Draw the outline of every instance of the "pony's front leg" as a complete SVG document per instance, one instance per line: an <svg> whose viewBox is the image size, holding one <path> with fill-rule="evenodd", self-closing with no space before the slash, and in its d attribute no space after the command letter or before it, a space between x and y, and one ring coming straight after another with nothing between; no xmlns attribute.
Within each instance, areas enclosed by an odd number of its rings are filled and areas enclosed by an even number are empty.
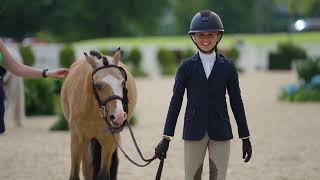
<svg viewBox="0 0 320 180"><path fill-rule="evenodd" d="M112 163L113 154L116 149L116 146L114 142L103 141L101 147L101 166L100 171L98 177L99 180L111 180L111 176L110 171Z"/></svg>
<svg viewBox="0 0 320 180"><path fill-rule="evenodd" d="M71 132L71 170L69 180L80 180L79 175L80 165L83 152L83 143L82 145L79 138L80 137L75 134Z"/></svg>
<svg viewBox="0 0 320 180"><path fill-rule="evenodd" d="M84 149L86 150L83 152L82 165L82 170L84 178L84 180L93 180L93 167L90 149L90 147L88 143L86 143L86 147Z"/></svg>

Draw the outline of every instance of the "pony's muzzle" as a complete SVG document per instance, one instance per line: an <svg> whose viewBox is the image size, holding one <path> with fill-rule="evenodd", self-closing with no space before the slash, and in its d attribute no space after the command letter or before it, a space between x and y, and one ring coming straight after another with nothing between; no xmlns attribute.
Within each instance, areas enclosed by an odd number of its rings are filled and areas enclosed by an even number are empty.
<svg viewBox="0 0 320 180"><path fill-rule="evenodd" d="M111 114L110 117L109 117L113 125L117 126L121 126L127 118L127 113L125 112L121 113L119 113Z"/></svg>

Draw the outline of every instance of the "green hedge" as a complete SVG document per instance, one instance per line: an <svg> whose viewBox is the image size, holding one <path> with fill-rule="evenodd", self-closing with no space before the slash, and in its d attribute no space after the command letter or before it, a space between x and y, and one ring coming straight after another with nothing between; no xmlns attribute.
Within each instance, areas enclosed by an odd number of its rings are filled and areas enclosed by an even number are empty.
<svg viewBox="0 0 320 180"><path fill-rule="evenodd" d="M31 48L32 47L28 45L24 45L20 44L19 47L19 51L21 56L23 60L23 63L29 66L33 66L35 62L35 57L33 52Z"/></svg>
<svg viewBox="0 0 320 180"><path fill-rule="evenodd" d="M304 49L297 46L290 42L285 42L283 43L279 43L276 51L269 54L269 69L272 70L289 70L291 69L291 65L294 59L295 60L300 60L305 59L307 58L307 54L305 50Z"/></svg>
<svg viewBox="0 0 320 180"><path fill-rule="evenodd" d="M65 131L69 130L68 123L65 118L63 113L59 113L58 115L58 119L54 122L55 123L51 125L50 130L53 131Z"/></svg>
<svg viewBox="0 0 320 180"><path fill-rule="evenodd" d="M164 75L174 75L176 71L178 64L176 60L177 60L176 56L174 52L167 49L161 48L160 49L158 53L158 62L160 66L161 70L161 73Z"/></svg>
<svg viewBox="0 0 320 180"><path fill-rule="evenodd" d="M320 74L320 57L316 58L311 58L301 62L297 63L297 66L296 66L299 79L301 79L305 81L303 82L309 83L312 77L317 74Z"/></svg>
<svg viewBox="0 0 320 180"><path fill-rule="evenodd" d="M75 60L75 53L73 48L72 45L68 44L66 45L65 45L63 49L60 51L59 58L59 62L61 67L69 68L71 65Z"/></svg>
<svg viewBox="0 0 320 180"><path fill-rule="evenodd" d="M140 67L141 65L141 60L142 56L140 50L137 48L133 48L129 53L126 61L127 63L132 65L133 66Z"/></svg>
<svg viewBox="0 0 320 180"><path fill-rule="evenodd" d="M51 86L52 81L47 79L25 79L24 81L25 101L26 116L37 115L53 115L55 110L55 101Z"/></svg>
<svg viewBox="0 0 320 180"><path fill-rule="evenodd" d="M142 56L140 50L136 47L135 47L128 53L128 57L127 57L125 62L127 63L133 76L138 77L145 77L149 76L147 74L141 66Z"/></svg>
<svg viewBox="0 0 320 180"><path fill-rule="evenodd" d="M293 93L288 93L284 91L282 91L282 93L279 98L281 99L279 100L294 102L319 102L320 100L320 88L311 88L310 86L306 85L305 85L301 87L295 92Z"/></svg>
<svg viewBox="0 0 320 180"><path fill-rule="evenodd" d="M192 49L191 48L181 51L181 59L185 59L191 57L195 54L195 51Z"/></svg>
<svg viewBox="0 0 320 180"><path fill-rule="evenodd" d="M99 49L99 53L100 52L104 55L109 56L113 56L114 55L114 51L109 49Z"/></svg>
<svg viewBox="0 0 320 180"><path fill-rule="evenodd" d="M102 49L99 49L99 53L100 52L104 55L113 57L113 56L116 51L116 49L112 50L104 48L100 48ZM121 50L121 60L123 63L127 63L126 60L127 60L128 52L122 49Z"/></svg>

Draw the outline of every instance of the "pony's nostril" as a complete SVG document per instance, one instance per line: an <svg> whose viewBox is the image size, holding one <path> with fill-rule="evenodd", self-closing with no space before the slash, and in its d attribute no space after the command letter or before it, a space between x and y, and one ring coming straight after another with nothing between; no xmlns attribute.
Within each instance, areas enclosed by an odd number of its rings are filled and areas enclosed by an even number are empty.
<svg viewBox="0 0 320 180"><path fill-rule="evenodd" d="M113 121L115 120L115 116L114 115L110 115L110 120Z"/></svg>

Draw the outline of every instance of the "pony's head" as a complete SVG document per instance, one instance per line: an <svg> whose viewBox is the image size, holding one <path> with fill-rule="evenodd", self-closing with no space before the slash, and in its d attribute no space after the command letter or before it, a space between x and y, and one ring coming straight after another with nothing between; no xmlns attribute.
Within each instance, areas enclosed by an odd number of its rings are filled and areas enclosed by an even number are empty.
<svg viewBox="0 0 320 180"><path fill-rule="evenodd" d="M90 54L84 53L87 61L92 68L92 84L93 92L98 103L100 107L100 114L106 122L110 127L108 128L118 128L122 126L127 118L127 108L128 104L127 91L126 85L127 75L125 71L122 67L118 66L121 56L120 48L118 48L113 57L105 56L97 51L90 51Z"/></svg>

